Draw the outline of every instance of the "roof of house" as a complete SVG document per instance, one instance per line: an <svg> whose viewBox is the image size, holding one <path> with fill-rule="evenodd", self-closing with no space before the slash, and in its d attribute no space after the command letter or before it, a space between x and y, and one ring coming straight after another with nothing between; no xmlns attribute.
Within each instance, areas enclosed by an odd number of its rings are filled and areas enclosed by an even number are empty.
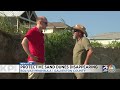
<svg viewBox="0 0 120 90"><path fill-rule="evenodd" d="M34 21L35 24L35 23L37 16L36 14L35 11L0 11L0 16L3 16L3 17L6 16L12 18L12 17L18 17L27 21L31 21L31 22ZM31 21L31 20L33 20Z"/></svg>
<svg viewBox="0 0 120 90"><path fill-rule="evenodd" d="M62 22L49 22L47 28L66 28L68 26Z"/></svg>
<svg viewBox="0 0 120 90"><path fill-rule="evenodd" d="M22 15L25 11L0 11L0 16L7 16L11 17L14 16L18 16Z"/></svg>
<svg viewBox="0 0 120 90"><path fill-rule="evenodd" d="M88 37L91 39L120 39L120 32L108 32L110 33L105 33L94 36Z"/></svg>

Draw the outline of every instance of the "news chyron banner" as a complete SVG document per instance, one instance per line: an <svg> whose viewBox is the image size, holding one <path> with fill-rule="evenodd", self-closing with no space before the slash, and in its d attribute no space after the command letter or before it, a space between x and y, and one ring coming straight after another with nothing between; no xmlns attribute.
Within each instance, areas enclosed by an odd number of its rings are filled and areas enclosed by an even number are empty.
<svg viewBox="0 0 120 90"><path fill-rule="evenodd" d="M112 65L37 65L34 63L28 63L22 62L18 65L0 65L0 73L27 73L31 72L38 73L103 73L107 72L110 73L119 72L120 70L115 68L115 66L111 64Z"/></svg>
<svg viewBox="0 0 120 90"><path fill-rule="evenodd" d="M75 72L78 73L76 72L81 73L96 73L94 72L99 73L103 72L102 71L102 66L100 65L20 65L20 72L23 73L29 72L33 72L38 73L36 72L45 73L73 73Z"/></svg>

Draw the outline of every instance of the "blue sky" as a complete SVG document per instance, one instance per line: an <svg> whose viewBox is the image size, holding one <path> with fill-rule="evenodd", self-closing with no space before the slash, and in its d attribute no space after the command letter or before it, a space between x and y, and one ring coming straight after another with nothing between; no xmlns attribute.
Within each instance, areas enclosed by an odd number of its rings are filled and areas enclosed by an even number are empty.
<svg viewBox="0 0 120 90"><path fill-rule="evenodd" d="M74 26L76 24L81 24L85 26L89 36L92 36L104 33L115 32L120 32L120 11L36 11L37 16L46 16L49 22L61 22L60 18L61 20L61 18L65 20L66 24L71 25L69 26Z"/></svg>

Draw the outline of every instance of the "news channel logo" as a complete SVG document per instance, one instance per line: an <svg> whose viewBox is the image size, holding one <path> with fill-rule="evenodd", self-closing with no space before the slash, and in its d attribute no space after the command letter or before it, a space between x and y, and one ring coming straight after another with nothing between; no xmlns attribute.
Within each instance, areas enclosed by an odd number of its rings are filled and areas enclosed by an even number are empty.
<svg viewBox="0 0 120 90"><path fill-rule="evenodd" d="M102 72L108 72L108 65L103 65L102 68Z"/></svg>
<svg viewBox="0 0 120 90"><path fill-rule="evenodd" d="M113 64L109 65L108 66L108 71L109 73L113 73L116 72L116 68L115 65L111 65Z"/></svg>
<svg viewBox="0 0 120 90"><path fill-rule="evenodd" d="M111 65L103 65L102 68L102 72L107 72L112 73L116 71L116 69L115 65L109 64Z"/></svg>

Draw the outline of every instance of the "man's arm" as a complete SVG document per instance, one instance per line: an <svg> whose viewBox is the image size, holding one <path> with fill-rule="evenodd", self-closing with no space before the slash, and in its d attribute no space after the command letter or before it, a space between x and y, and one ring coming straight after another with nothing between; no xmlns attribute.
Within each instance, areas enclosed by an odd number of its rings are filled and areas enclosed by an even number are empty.
<svg viewBox="0 0 120 90"><path fill-rule="evenodd" d="M21 43L24 50L27 54L29 56L32 58L34 59L32 60L37 60L39 58L37 57L32 55L30 52L28 46L29 48L28 44L28 40L25 36L24 39L22 41L22 43Z"/></svg>
<svg viewBox="0 0 120 90"><path fill-rule="evenodd" d="M87 54L84 64L84 65L88 64L88 61L92 55L93 51L92 48L89 48Z"/></svg>

